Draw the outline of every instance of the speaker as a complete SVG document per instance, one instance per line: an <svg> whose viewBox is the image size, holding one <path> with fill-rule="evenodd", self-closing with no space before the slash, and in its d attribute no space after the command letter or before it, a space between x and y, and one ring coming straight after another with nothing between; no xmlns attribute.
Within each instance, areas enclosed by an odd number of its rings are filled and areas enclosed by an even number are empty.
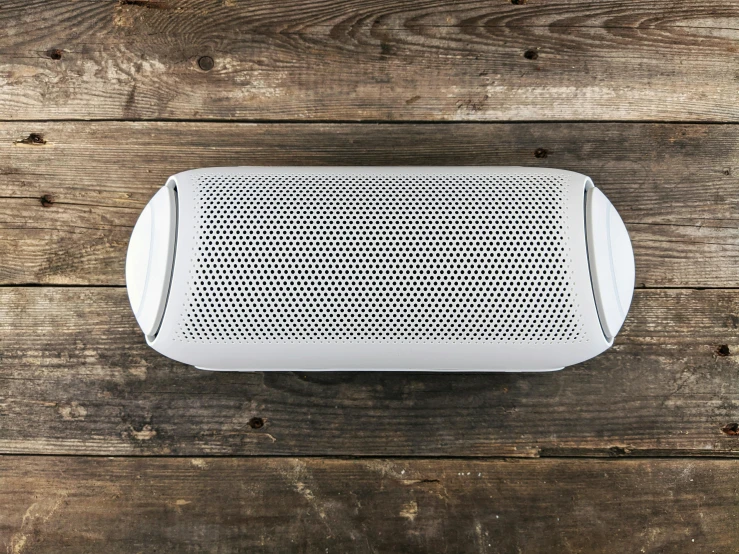
<svg viewBox="0 0 739 554"><path fill-rule="evenodd" d="M613 206L585 175L563 170L504 167L236 167L189 170L172 176L145 207L133 230L126 259L126 283L132 309L149 345L166 356L200 368L218 370L360 370L541 371L557 369L589 359L610 347L629 310L634 286L634 258L627 230Z"/></svg>

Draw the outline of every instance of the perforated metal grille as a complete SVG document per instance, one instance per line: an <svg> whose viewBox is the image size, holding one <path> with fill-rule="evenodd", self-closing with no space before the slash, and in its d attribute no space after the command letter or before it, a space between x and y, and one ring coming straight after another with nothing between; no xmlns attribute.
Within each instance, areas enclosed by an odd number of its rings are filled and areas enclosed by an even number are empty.
<svg viewBox="0 0 739 554"><path fill-rule="evenodd" d="M533 174L527 176L483 175L458 176L428 175L394 177L316 174L288 176L230 174L199 177L195 189L197 241L193 250L185 306L175 338L196 343L355 341L463 341L565 343L586 341L571 274L571 261L564 237L569 230L564 208L565 182L561 176Z"/></svg>

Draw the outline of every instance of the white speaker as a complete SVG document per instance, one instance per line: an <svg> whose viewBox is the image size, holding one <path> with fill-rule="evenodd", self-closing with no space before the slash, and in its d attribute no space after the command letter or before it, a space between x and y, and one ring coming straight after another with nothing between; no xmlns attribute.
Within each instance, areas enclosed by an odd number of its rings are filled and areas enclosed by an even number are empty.
<svg viewBox="0 0 739 554"><path fill-rule="evenodd" d="M126 261L126 284L134 314L150 346L167 357L210 370L384 370L537 371L552 370L587 360L610 347L627 314L634 288L634 258L627 230L610 202L585 175L561 170L502 167L380 167L344 168L278 167L234 167L191 170L172 176L146 206L133 230Z"/></svg>

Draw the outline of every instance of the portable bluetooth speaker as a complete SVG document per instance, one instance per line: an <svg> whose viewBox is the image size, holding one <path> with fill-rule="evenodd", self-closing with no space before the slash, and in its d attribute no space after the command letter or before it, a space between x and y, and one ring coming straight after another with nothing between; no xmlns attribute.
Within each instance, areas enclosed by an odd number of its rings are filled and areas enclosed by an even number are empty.
<svg viewBox="0 0 739 554"><path fill-rule="evenodd" d="M152 198L134 227L126 262L126 280L131 306L150 346L170 358L203 368L219 370L381 370L538 371L558 369L591 358L610 347L625 318L631 302L634 283L634 258L628 234L619 214L588 177L570 171L503 167L365 167L359 168L235 167L191 170L173 176Z"/></svg>

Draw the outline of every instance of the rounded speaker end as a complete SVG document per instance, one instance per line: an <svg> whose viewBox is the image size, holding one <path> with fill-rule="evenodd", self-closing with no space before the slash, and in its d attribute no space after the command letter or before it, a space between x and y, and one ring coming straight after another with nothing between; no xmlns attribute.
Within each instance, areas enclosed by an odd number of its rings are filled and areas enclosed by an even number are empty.
<svg viewBox="0 0 739 554"><path fill-rule="evenodd" d="M149 340L154 337L159 328L166 304L173 264L176 227L176 202L174 186L168 184L155 194L144 209L135 225L129 243L126 260L126 283L129 300L138 324Z"/></svg>
<svg viewBox="0 0 739 554"><path fill-rule="evenodd" d="M623 324L632 301L635 281L635 266L632 246L626 227L618 213L605 195L598 188L592 188L587 192L586 205L586 226L589 262L596 305L602 328L607 339L612 340L618 332Z"/></svg>

